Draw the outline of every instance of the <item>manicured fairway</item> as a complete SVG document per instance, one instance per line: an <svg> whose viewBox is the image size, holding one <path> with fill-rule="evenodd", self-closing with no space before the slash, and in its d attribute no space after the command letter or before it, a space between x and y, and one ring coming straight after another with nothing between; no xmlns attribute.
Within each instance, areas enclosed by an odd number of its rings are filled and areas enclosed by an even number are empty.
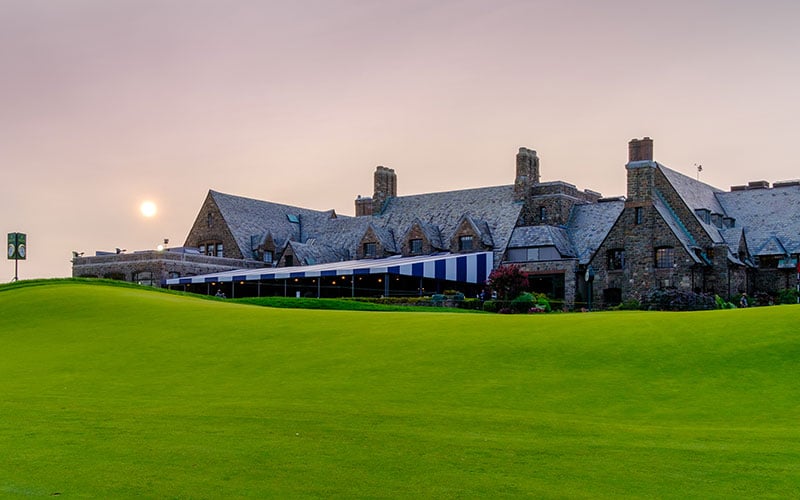
<svg viewBox="0 0 800 500"><path fill-rule="evenodd" d="M319 311L275 309L203 300L137 289L65 283L0 290L0 496L125 497L459 497L557 497L786 498L800 496L800 306L692 313L633 312L518 316L427 313Z"/></svg>

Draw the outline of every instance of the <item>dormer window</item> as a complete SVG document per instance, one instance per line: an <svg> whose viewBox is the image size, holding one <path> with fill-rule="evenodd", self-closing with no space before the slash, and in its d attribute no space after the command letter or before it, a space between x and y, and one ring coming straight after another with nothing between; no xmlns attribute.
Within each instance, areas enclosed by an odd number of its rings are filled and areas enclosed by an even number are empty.
<svg viewBox="0 0 800 500"><path fill-rule="evenodd" d="M707 209L696 209L695 212L700 219L707 224L711 224L711 215L709 210Z"/></svg>
<svg viewBox="0 0 800 500"><path fill-rule="evenodd" d="M459 251L469 251L473 249L473 237L470 235L459 236Z"/></svg>
<svg viewBox="0 0 800 500"><path fill-rule="evenodd" d="M363 244L364 257L368 258L372 258L376 257L377 253L377 247L376 243L372 242L367 242Z"/></svg>
<svg viewBox="0 0 800 500"><path fill-rule="evenodd" d="M409 250L410 254L414 255L418 255L422 253L423 243L422 239L411 239L409 242Z"/></svg>

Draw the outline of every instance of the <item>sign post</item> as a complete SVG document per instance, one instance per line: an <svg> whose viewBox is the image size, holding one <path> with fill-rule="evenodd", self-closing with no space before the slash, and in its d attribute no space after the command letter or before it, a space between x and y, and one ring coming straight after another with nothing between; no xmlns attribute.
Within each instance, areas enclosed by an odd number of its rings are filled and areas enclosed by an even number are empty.
<svg viewBox="0 0 800 500"><path fill-rule="evenodd" d="M19 260L26 260L27 254L26 234L22 233L18 233L8 233L8 250L7 254L9 260L15 260L15 274L13 281L18 281L18 264Z"/></svg>

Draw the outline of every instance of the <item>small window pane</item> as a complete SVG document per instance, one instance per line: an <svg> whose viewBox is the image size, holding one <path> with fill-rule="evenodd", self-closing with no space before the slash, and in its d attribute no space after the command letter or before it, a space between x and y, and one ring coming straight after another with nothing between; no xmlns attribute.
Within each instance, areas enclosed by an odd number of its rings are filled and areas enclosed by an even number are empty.
<svg viewBox="0 0 800 500"><path fill-rule="evenodd" d="M508 249L508 260L512 262L524 262L528 260L528 256L527 249L521 248L517 248L513 249Z"/></svg>
<svg viewBox="0 0 800 500"><path fill-rule="evenodd" d="M671 247L656 248L655 261L655 268L672 268L674 264L673 248Z"/></svg>

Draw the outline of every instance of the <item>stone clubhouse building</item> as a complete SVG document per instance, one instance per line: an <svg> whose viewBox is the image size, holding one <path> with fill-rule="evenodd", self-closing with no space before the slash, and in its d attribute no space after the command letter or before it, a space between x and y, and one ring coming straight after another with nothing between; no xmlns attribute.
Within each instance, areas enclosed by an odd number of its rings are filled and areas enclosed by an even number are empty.
<svg viewBox="0 0 800 500"><path fill-rule="evenodd" d="M391 169L378 166L374 174L374 194L356 199L354 217L209 191L182 247L131 253L115 252L73 257L73 276L107 277L204 293L224 292L227 296L276 295L321 297L427 295L455 289L473 297L481 291L490 270L506 264L518 265L529 277L530 289L564 301L567 306L579 306L589 301L598 306L614 305L655 289L667 288L715 294L727 299L742 292L775 294L781 290L798 287L798 257L800 253L800 181L755 181L723 191L655 162L652 138L630 140L627 169L627 196L607 197L563 181L540 182L540 159L535 151L522 147L517 155L514 184L437 193L397 196L397 174Z"/></svg>

